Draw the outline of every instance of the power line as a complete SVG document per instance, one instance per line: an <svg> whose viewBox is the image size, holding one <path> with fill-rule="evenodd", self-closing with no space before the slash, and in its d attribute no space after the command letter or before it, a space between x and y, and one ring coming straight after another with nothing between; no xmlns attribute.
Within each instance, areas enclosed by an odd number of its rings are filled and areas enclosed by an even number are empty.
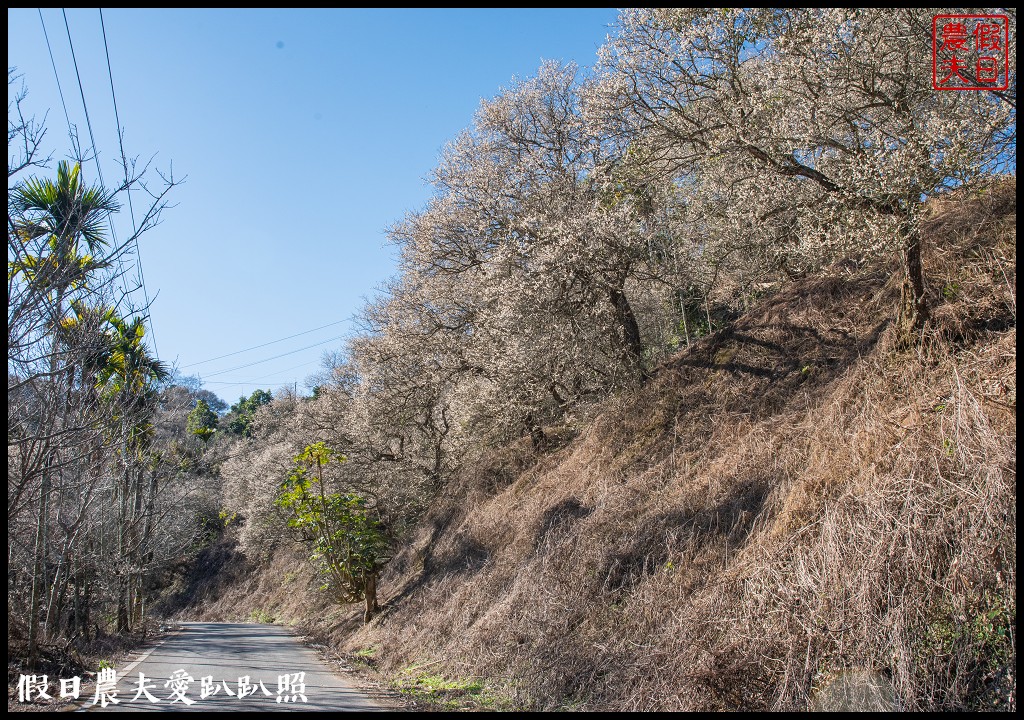
<svg viewBox="0 0 1024 720"><path fill-rule="evenodd" d="M226 381L210 381L208 382L204 380L203 385L238 386L253 386L272 385L277 384L273 381L265 383L261 381L250 382ZM222 389L221 392L227 392L227 389ZM279 384L285 384L283 381Z"/></svg>
<svg viewBox="0 0 1024 720"><path fill-rule="evenodd" d="M84 94L84 88L81 79L66 14L66 10L62 9L62 12L65 24L77 80L79 87L92 148L93 155L96 165L101 186L106 187L102 174L101 167L98 158L94 136ZM115 247L117 242L114 237Z"/></svg>
<svg viewBox="0 0 1024 720"><path fill-rule="evenodd" d="M85 97L83 86L65 8L62 12L76 75L90 139L93 157L96 166L101 187L107 188L103 175L97 148ZM109 214L107 218L114 249L120 247L112 218ZM124 273L123 258L122 252L117 252L118 275L123 277ZM154 353L159 360L159 354L156 346L155 335L150 317L150 328L153 341ZM137 237L135 238L137 253L138 249ZM104 28L104 40L106 48L106 37ZM107 56L109 72L109 51ZM120 130L118 126L118 134L120 143ZM132 211L133 225L134 229L134 215ZM113 83L111 74L112 93L113 91ZM115 116L117 115L115 100ZM148 310L148 294L146 300ZM130 189L128 193L130 203ZM124 285L127 291L127 284ZM139 270L141 274L141 264Z"/></svg>
<svg viewBox="0 0 1024 720"><path fill-rule="evenodd" d="M59 79L47 31L46 32L45 23L40 8L37 8L39 15L53 69L62 105L68 126L69 134L73 133L72 127Z"/></svg>
<svg viewBox="0 0 1024 720"><path fill-rule="evenodd" d="M125 174L125 190L127 195L132 225L136 256L136 264L139 275L139 280L142 287L147 313L155 356L159 360L159 352L157 346L152 318L149 312L150 302L142 268L141 252L138 240L138 230L135 217L129 184L128 167L124 149L122 132L117 105L108 44L102 8L99 8L100 19L112 96L118 140Z"/></svg>
<svg viewBox="0 0 1024 720"><path fill-rule="evenodd" d="M343 339L344 336L337 336L311 345L258 361L257 361L233 368L227 369L209 374L207 377L213 377L267 362L315 347L334 341Z"/></svg>
<svg viewBox="0 0 1024 720"><path fill-rule="evenodd" d="M123 166L125 167L126 187L128 178L126 156L124 151L120 124L113 78L109 53L109 49L102 10L100 7L99 12L106 59L108 67L108 75L110 82L117 131ZM133 227L133 230L137 229L131 197L129 191L128 196L128 200Z"/></svg>
<svg viewBox="0 0 1024 720"><path fill-rule="evenodd" d="M315 332L320 330L353 320L352 316L309 330L258 345L205 360L181 366L181 369L192 367L257 349Z"/></svg>
<svg viewBox="0 0 1024 720"><path fill-rule="evenodd" d="M78 84L90 139L93 157L95 162L101 187L106 188L106 184L103 177L96 144L84 93L84 89L81 79L65 9L62 8L62 12ZM108 215L107 219L110 230L114 248L120 248L111 215ZM122 257L122 253L117 251L118 277L123 277L124 273Z"/></svg>
<svg viewBox="0 0 1024 720"><path fill-rule="evenodd" d="M275 376L293 371L297 369L309 366L320 361L309 361L278 371L247 381L203 381L204 384L217 385L256 385L266 380Z"/></svg>

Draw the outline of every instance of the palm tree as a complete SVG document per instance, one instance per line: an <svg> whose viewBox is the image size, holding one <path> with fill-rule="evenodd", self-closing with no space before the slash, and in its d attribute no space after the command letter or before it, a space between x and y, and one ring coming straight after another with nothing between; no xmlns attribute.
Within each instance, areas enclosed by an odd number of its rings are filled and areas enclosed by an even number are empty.
<svg viewBox="0 0 1024 720"><path fill-rule="evenodd" d="M58 164L57 183L47 178L31 178L11 190L10 207L16 219L13 223L21 239L26 243L44 236L51 249L60 258L77 257L78 242L84 242L92 254L107 245L104 224L109 214L118 210L119 206L112 193L99 186L86 187L81 181L81 164L62 161Z"/></svg>
<svg viewBox="0 0 1024 720"><path fill-rule="evenodd" d="M67 292L72 288L84 286L90 275L107 264L106 260L94 257L107 245L103 225L109 214L120 207L113 195L98 186L87 187L82 181L80 164L63 161L58 164L57 183L45 178L31 178L11 190L9 200L9 290L18 285L22 293L15 304L9 296L9 332L24 319L24 313L42 312L38 317L51 333L49 345L49 380L56 383L60 370L62 350L59 328L65 313L64 302ZM40 496L34 557L29 626L29 664L34 665L36 655L44 546L47 532L48 506L52 469L52 455L48 452L42 459ZM79 254L83 243L89 254Z"/></svg>
<svg viewBox="0 0 1024 720"><path fill-rule="evenodd" d="M110 334L107 328L119 319L114 308L106 305L91 305L82 300L74 299L69 303L71 314L62 318L57 326L56 341L66 347L76 348L77 367L69 367L69 386L80 381L82 389L87 389L94 397L98 398L98 378L108 364L112 348Z"/></svg>
<svg viewBox="0 0 1024 720"><path fill-rule="evenodd" d="M114 331L111 335L111 350L109 358L98 378L100 385L106 387L108 393L111 397L116 396L129 403L129 408L141 407L152 392L153 384L169 377L169 366L151 356L147 347L143 342L145 334L145 318L137 316L128 321L113 314L108 321Z"/></svg>
<svg viewBox="0 0 1024 720"><path fill-rule="evenodd" d="M69 288L84 285L89 275L108 263L96 256L106 246L105 223L110 213L118 211L119 205L113 194L98 186L86 187L82 181L80 164L63 161L58 164L57 183L47 178L31 178L11 191L10 208L15 219L12 223L15 236L21 246L14 261L9 262L9 279L22 272L34 291L55 293L55 320L59 321L63 312L63 296ZM44 241L37 254L30 253L39 239ZM83 242L89 254L81 255L80 249Z"/></svg>

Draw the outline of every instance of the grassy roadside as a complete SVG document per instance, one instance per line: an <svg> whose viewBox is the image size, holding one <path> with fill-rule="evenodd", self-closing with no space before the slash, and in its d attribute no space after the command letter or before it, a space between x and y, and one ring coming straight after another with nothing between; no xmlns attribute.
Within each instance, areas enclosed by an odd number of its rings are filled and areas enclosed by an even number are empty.
<svg viewBox="0 0 1024 720"><path fill-rule="evenodd" d="M324 662L390 711L434 712L467 711L510 711L516 709L509 698L479 678L453 678L445 676L433 667L436 663L416 663L403 668L396 672L389 672L381 668L377 661L378 648L372 646L349 653L341 652L319 638L306 635L298 637L306 646L316 650Z"/></svg>

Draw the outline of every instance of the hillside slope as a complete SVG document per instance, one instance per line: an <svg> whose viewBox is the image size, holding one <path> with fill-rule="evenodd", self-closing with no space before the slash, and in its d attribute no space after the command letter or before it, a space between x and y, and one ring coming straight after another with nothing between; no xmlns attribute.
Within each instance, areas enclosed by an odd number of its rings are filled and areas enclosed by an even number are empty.
<svg viewBox="0 0 1024 720"><path fill-rule="evenodd" d="M696 709L784 709L884 702L902 709L998 708L1015 705L1015 182L933 203L925 233L926 269L934 311L927 339L913 354L894 351L889 330L899 291L883 267L796 282L717 334L678 354L640 392L608 402L581 435L556 452L536 458L526 442L494 453L463 474L383 580L388 610L347 642L350 650L374 646L380 667L393 672L417 662L451 678L480 677L518 703L541 708Z"/></svg>
<svg viewBox="0 0 1024 720"><path fill-rule="evenodd" d="M1015 180L932 202L923 238L932 316L924 342L911 353L895 350L891 325L900 292L891 268L843 266L830 275L798 280L760 303L729 327L677 354L641 390L603 403L577 434L551 427L548 436L565 438L561 447L537 455L528 438L482 457L451 482L410 543L388 567L380 583L385 612L361 629L358 610L330 606L296 551L282 550L267 564L254 564L222 548L206 554L206 579L221 571L219 587L197 579L167 610L199 602L183 614L210 619L270 619L297 624L365 657L371 655L384 675L409 683L423 675L479 684L518 707L553 709L695 710L890 707L909 710L1015 708L1016 473L1015 456Z"/></svg>

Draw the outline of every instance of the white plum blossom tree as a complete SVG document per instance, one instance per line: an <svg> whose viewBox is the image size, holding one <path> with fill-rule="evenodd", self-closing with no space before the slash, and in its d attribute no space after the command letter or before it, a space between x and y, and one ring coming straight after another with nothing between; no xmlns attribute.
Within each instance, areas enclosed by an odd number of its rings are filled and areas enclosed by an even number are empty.
<svg viewBox="0 0 1024 720"><path fill-rule="evenodd" d="M983 174L1006 168L1013 160L1015 143L1015 73L1008 92L939 92L931 85L931 11L912 9L848 9L662 10L640 9L623 12L615 35L601 51L602 108L613 126L643 138L680 178L697 179L703 198L712 200L715 235L707 240L734 243L740 236L783 268L787 262L815 268L855 249L862 254L893 253L900 257L905 282L898 320L907 342L928 318L921 264L919 217L924 200Z"/></svg>

